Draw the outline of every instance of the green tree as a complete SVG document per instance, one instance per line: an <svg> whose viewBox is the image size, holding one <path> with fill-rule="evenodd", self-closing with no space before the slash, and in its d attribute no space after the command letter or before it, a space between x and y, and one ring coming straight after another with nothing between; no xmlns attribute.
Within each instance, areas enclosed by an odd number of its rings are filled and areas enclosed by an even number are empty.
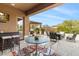
<svg viewBox="0 0 79 59"><path fill-rule="evenodd" d="M73 32L79 33L79 20L65 20L62 24L58 25L58 31L63 31L67 33L75 33Z"/></svg>

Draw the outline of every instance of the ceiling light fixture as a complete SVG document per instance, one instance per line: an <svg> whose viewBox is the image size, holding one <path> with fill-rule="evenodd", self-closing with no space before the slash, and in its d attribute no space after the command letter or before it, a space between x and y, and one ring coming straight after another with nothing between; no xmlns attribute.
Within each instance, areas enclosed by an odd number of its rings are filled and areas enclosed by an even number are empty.
<svg viewBox="0 0 79 59"><path fill-rule="evenodd" d="M0 12L1 17L3 14L4 16L4 14Z"/></svg>
<svg viewBox="0 0 79 59"><path fill-rule="evenodd" d="M15 4L13 3L10 5L15 6Z"/></svg>

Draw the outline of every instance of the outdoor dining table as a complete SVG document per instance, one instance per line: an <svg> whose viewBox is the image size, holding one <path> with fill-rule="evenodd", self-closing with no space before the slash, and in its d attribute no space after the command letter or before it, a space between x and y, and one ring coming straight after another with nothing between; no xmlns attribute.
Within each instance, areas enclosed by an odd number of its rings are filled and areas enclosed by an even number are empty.
<svg viewBox="0 0 79 59"><path fill-rule="evenodd" d="M35 56L38 56L38 49L37 51L38 44L48 43L50 41L48 37L46 36L27 36L29 37L25 38L25 42L31 44L36 44L35 47L36 45L36 49Z"/></svg>

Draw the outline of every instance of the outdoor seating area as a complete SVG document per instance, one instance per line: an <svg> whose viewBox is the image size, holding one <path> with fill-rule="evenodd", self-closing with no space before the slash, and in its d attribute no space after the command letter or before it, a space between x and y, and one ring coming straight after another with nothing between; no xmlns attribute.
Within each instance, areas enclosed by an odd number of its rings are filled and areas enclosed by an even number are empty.
<svg viewBox="0 0 79 59"><path fill-rule="evenodd" d="M9 35L6 35L7 33L4 35L4 33L2 33L0 34L1 36L0 36L1 38L5 38L6 40L3 39L3 41L1 41L2 42L2 45L1 46L2 48L1 49L3 49L3 50L0 51L0 52L3 52L0 55L6 55L6 53L5 52L7 52L7 55L9 55L9 56L57 56L58 54L55 53L54 50L51 48L51 45L50 45L50 38L48 36L42 35L41 36L37 36L37 39L35 35L35 39L34 36L27 36L27 37L25 37L25 39L21 41L23 41L21 44L20 39L19 39L19 33L18 32L8 33ZM10 37L11 36L12 38L9 39L8 37ZM9 40L11 40L11 43L9 42ZM23 47L21 45L24 44ZM8 42L5 44L5 42ZM10 35L10 34L12 34ZM24 42L26 42L24 43ZM6 46L6 45L8 45ZM5 47L7 47L5 48ZM36 39L36 40L35 40ZM8 41L7 40L8 40ZM35 41L34 40L35 40ZM8 43L9 42L9 43ZM9 44L10 43L10 44ZM16 46L17 45L17 46ZM3 48L4 48L4 49ZM7 51L8 51L8 52Z"/></svg>
<svg viewBox="0 0 79 59"><path fill-rule="evenodd" d="M45 33L45 36L43 32L43 34L41 34L41 29L42 23L38 22L30 21L29 23L29 18L28 14L29 15L33 14L31 13L36 14L36 12L39 13L39 11L46 10L55 6L59 5L61 4L57 4L51 3L52 4L48 3L42 3L44 4L36 3L32 3L26 4L28 3L24 4L20 3L19 4L15 3L14 5L12 4L6 3L8 4L2 3L4 4L0 4L0 55L3 56L8 56L6 55L13 56L48 56L57 55L55 54L53 49L51 49L50 43L50 39L48 35ZM23 25L21 25L21 22L19 26L18 22L21 20L23 21ZM35 31L33 32L32 30L32 34L30 30L33 28Z"/></svg>
<svg viewBox="0 0 79 59"><path fill-rule="evenodd" d="M69 35L66 39L71 41L75 42L75 41L77 34L76 33L71 36L69 38Z"/></svg>
<svg viewBox="0 0 79 59"><path fill-rule="evenodd" d="M49 36L51 40L51 41L56 42L57 40L61 40L63 38L61 34L52 32L51 31ZM64 34L63 35L64 37Z"/></svg>
<svg viewBox="0 0 79 59"><path fill-rule="evenodd" d="M0 51L0 55L16 56L57 56L72 55L78 55L79 53L78 54L78 48L79 46L78 45L79 41L77 40L76 39L78 39L78 34L76 35L75 40L75 42L67 41L68 39L66 38L70 35L65 33L66 34L65 38L61 39L62 40L57 40L57 42L55 42L51 41L50 37L46 36L47 35L38 36L37 35L38 39L36 38L34 39L35 36L25 36L25 39L21 41L20 40L20 45L16 46L17 42L16 45L14 42L12 47L8 46L11 48L7 49L7 47L4 51L3 49L3 55ZM18 34L19 33L15 34L14 38L15 37L19 37L17 36ZM73 35L70 34L72 37L74 34ZM8 43L10 46L11 44L10 42L10 44ZM77 52L73 52L76 50ZM12 42L12 39L11 40Z"/></svg>
<svg viewBox="0 0 79 59"><path fill-rule="evenodd" d="M67 6L71 6L73 7L72 8L69 10L74 9L73 6L74 5L69 4L55 3L25 3L26 4L22 3L13 3L15 4L11 3L4 3L0 4L0 56L70 56L77 55L75 56L79 55L79 51L78 53L79 47L79 21L77 20L69 20L71 19L70 17L68 21L67 19L66 21L64 17L63 18L58 15L64 16L63 15L67 13L62 12L63 9L62 9L64 5ZM56 7L58 7L58 8L54 8ZM62 6L60 7L57 6ZM67 8L66 6L65 8ZM53 12L50 12L51 11Z"/></svg>

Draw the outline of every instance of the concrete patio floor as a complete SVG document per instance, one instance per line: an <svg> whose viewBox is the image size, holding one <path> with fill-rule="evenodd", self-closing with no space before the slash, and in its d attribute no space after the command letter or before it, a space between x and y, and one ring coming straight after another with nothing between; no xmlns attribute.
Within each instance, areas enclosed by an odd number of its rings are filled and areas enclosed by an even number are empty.
<svg viewBox="0 0 79 59"><path fill-rule="evenodd" d="M52 49L54 49L56 53L62 56L79 56L79 41L74 42L68 41L63 39L63 40L58 41L58 42L53 45L52 44Z"/></svg>
<svg viewBox="0 0 79 59"><path fill-rule="evenodd" d="M20 49L21 49L28 46L29 45L31 44L26 43L25 40L21 40L23 41L20 41ZM7 49L3 51L3 55L2 54L1 50L0 52L0 56L9 56L10 56L9 52L10 54L10 49ZM14 50L18 50L18 46L15 46ZM51 42L51 45L56 44L53 42ZM49 44L46 45L49 46Z"/></svg>
<svg viewBox="0 0 79 59"><path fill-rule="evenodd" d="M79 56L79 41L78 40L76 40L76 42L70 42L70 41L68 41L65 39L60 40L55 43L54 42L50 42L52 49L58 54L61 56ZM25 42L25 40L20 41L20 47L21 47L20 49L22 49L23 47L27 47L28 44ZM9 56L9 54L8 54L10 52L10 49L4 50L4 52L3 55L1 55L1 52L0 53L1 56ZM15 49L18 49L17 47ZM49 44L48 45L49 46ZM79 37L79 36L78 36ZM77 39L78 39L78 38Z"/></svg>

